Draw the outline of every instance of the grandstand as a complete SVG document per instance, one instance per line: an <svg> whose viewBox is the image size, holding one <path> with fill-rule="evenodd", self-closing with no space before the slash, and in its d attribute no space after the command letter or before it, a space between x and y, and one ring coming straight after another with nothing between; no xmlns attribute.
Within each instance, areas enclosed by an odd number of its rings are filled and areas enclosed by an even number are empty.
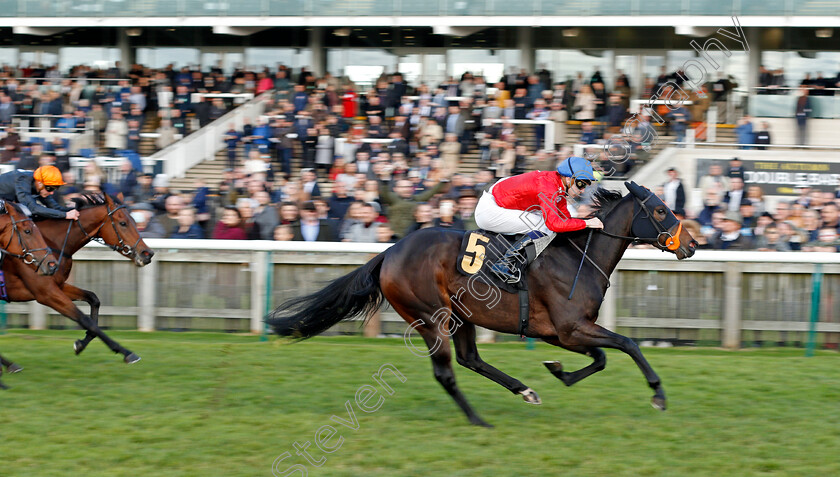
<svg viewBox="0 0 840 477"><path fill-rule="evenodd" d="M834 7L825 2L783 0L730 2L685 0L655 7L635 0L624 5L566 0L529 0L517 3L442 0L413 6L403 2L357 1L290 2L277 0L228 2L90 0L71 2L3 2L0 24L7 34L0 51L3 96L9 97L13 114L4 115L0 96L0 122L16 128L3 140L5 169L53 160L71 171L80 190L90 174L102 174L103 188L114 192L126 185L120 157L128 159L136 173L165 174L158 182L190 199L197 189L210 188L209 214L225 203L225 169L236 168L235 188L244 189L247 174L260 169L261 160L271 164L268 187L275 201L288 199L287 180L297 186L302 168L319 166L319 193L329 196L333 182L327 175L335 158L354 163L356 149L408 153L403 175L420 174L428 185L444 176L443 162L450 161L458 173L472 178L489 166L497 175L551 166L562 154L587 154L607 170L613 169L603 144L639 135L641 125L625 122L641 111L652 116L647 140L625 146L630 160L617 166L613 179L634 177L652 185L664 182L666 168L677 165L691 190L683 206L692 218L706 205L698 182L710 160L744 156L748 170L765 158L834 164L830 153L840 145L832 133L840 120L840 55L836 43ZM428 121L440 124L443 133L455 132L460 151L433 149L417 133ZM796 197L796 183L762 185L766 210ZM665 100L684 94L688 122L675 119ZM805 116L796 122L802 84L810 91ZM770 143L746 152L760 135ZM835 183L814 184L819 191L833 192ZM417 164L423 154L433 159L430 168ZM395 131L406 143L393 142ZM457 121L447 108L457 107ZM101 170L85 165L95 161Z"/></svg>

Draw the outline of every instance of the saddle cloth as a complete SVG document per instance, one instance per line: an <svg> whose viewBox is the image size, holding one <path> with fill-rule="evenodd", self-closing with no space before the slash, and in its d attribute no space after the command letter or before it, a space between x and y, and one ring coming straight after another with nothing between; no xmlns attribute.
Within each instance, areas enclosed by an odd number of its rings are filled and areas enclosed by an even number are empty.
<svg viewBox="0 0 840 477"><path fill-rule="evenodd" d="M496 273L491 270L491 266L502 257L512 244L524 237L524 235L505 235L483 230L473 230L465 233L456 262L458 272L466 276L478 275L476 279L488 285L493 286L511 293L515 293L521 290L527 289L525 266L534 259L535 250L532 245L526 247L525 251L529 262L524 261L525 257L513 260L513 264L520 270L522 279L517 283L509 284L502 280Z"/></svg>

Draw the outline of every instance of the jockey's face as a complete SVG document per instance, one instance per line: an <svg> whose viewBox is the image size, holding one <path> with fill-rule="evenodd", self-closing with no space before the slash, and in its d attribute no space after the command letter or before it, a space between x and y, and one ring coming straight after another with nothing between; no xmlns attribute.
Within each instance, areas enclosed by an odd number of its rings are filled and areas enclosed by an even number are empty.
<svg viewBox="0 0 840 477"><path fill-rule="evenodd" d="M574 199L579 198L585 188L589 185L589 181L571 178L564 177L564 182L567 186L567 195Z"/></svg>
<svg viewBox="0 0 840 477"><path fill-rule="evenodd" d="M44 186L44 184L40 181L35 181L34 185L37 192L40 196L45 198L53 194L56 188Z"/></svg>

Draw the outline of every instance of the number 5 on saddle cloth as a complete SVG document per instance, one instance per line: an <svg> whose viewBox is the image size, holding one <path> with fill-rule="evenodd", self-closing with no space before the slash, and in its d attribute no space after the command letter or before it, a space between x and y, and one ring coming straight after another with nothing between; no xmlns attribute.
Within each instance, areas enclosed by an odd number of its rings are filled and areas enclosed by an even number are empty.
<svg viewBox="0 0 840 477"><path fill-rule="evenodd" d="M510 293L517 293L519 297L519 334L523 336L527 328L529 315L527 280L524 272L528 264L534 260L537 254L535 243L527 234L511 235L504 235L483 230L468 231L464 236L456 262L457 272L490 286L495 287ZM512 282L509 275L496 273L494 265L504 260L515 278ZM517 244L524 244L524 250L518 250Z"/></svg>

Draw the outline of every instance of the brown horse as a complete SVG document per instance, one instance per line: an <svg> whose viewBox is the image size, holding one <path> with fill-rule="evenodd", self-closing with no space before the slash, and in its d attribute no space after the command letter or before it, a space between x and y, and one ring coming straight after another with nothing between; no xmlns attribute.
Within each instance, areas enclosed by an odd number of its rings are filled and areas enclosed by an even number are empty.
<svg viewBox="0 0 840 477"><path fill-rule="evenodd" d="M81 323L82 313L71 301L84 301L90 305L90 317L94 324L98 323L100 300L92 291L82 289L66 282L72 268L72 255L91 241L99 241L134 262L140 268L150 263L154 253L143 241L126 207L106 194L86 194L73 200L80 213L79 219L75 221L63 219L40 219L37 223L51 249L60 255L59 269L54 276L55 283L70 300L58 303L64 311L50 305L54 309L71 319ZM75 354L80 354L97 335L95 331L87 330L84 338L74 343Z"/></svg>
<svg viewBox="0 0 840 477"><path fill-rule="evenodd" d="M107 195L86 194L74 200L80 213L79 220L51 219L39 219L37 224L51 250L60 255L57 272L50 278L36 281L27 276L6 272L7 284L15 284L14 291L9 287L9 301L19 302L36 300L78 323L86 330L85 339L75 341L74 348L78 355L94 337L99 337L113 352L122 354L126 363L138 362L141 358L120 345L105 334L98 326L99 299L94 293L66 283L72 267L72 255L92 240L102 240L104 244L135 262L139 267L150 263L154 252L145 245L126 207ZM74 303L74 299L90 303L91 315L85 315Z"/></svg>
<svg viewBox="0 0 840 477"><path fill-rule="evenodd" d="M3 247L0 251L3 271L5 276L9 274L17 274L44 279L51 279L44 276L55 274L57 267L57 259L50 253L49 248L38 228L14 203L0 201L0 243ZM0 355L0 375L2 375L2 367L6 367L7 373L16 373L23 369ZM11 284L7 281L5 285L7 292L11 290ZM0 382L0 389L5 389L5 385Z"/></svg>
<svg viewBox="0 0 840 477"><path fill-rule="evenodd" d="M518 333L518 297L486 285L479 285L457 272L455 262L465 232L437 229L423 229L411 234L355 271L333 281L321 291L286 302L267 316L267 321L279 335L306 338L319 334L341 320L374 312L384 297L410 325L406 333L406 343L411 346L410 333L415 330L422 336L429 350L435 376L473 424L488 426L473 410L457 386L451 364L450 336L454 341L457 362L499 384L529 403L540 404L539 396L527 386L481 360L475 342L475 325L506 333ZM630 243L634 241L649 243L682 259L694 255L696 243L664 203L650 191L631 182L625 184L631 193L625 196L601 189L596 192L596 213L604 224L604 231L590 236L591 244L572 301L568 298L591 231L582 231L558 236L528 269L530 321L524 334L590 357L595 361L582 369L567 373L557 361L544 363L553 374L569 386L605 367L606 359L602 347L619 349L632 357L655 392L651 403L657 408L665 410L666 398L660 379L632 340L603 328L595 323L612 272Z"/></svg>

